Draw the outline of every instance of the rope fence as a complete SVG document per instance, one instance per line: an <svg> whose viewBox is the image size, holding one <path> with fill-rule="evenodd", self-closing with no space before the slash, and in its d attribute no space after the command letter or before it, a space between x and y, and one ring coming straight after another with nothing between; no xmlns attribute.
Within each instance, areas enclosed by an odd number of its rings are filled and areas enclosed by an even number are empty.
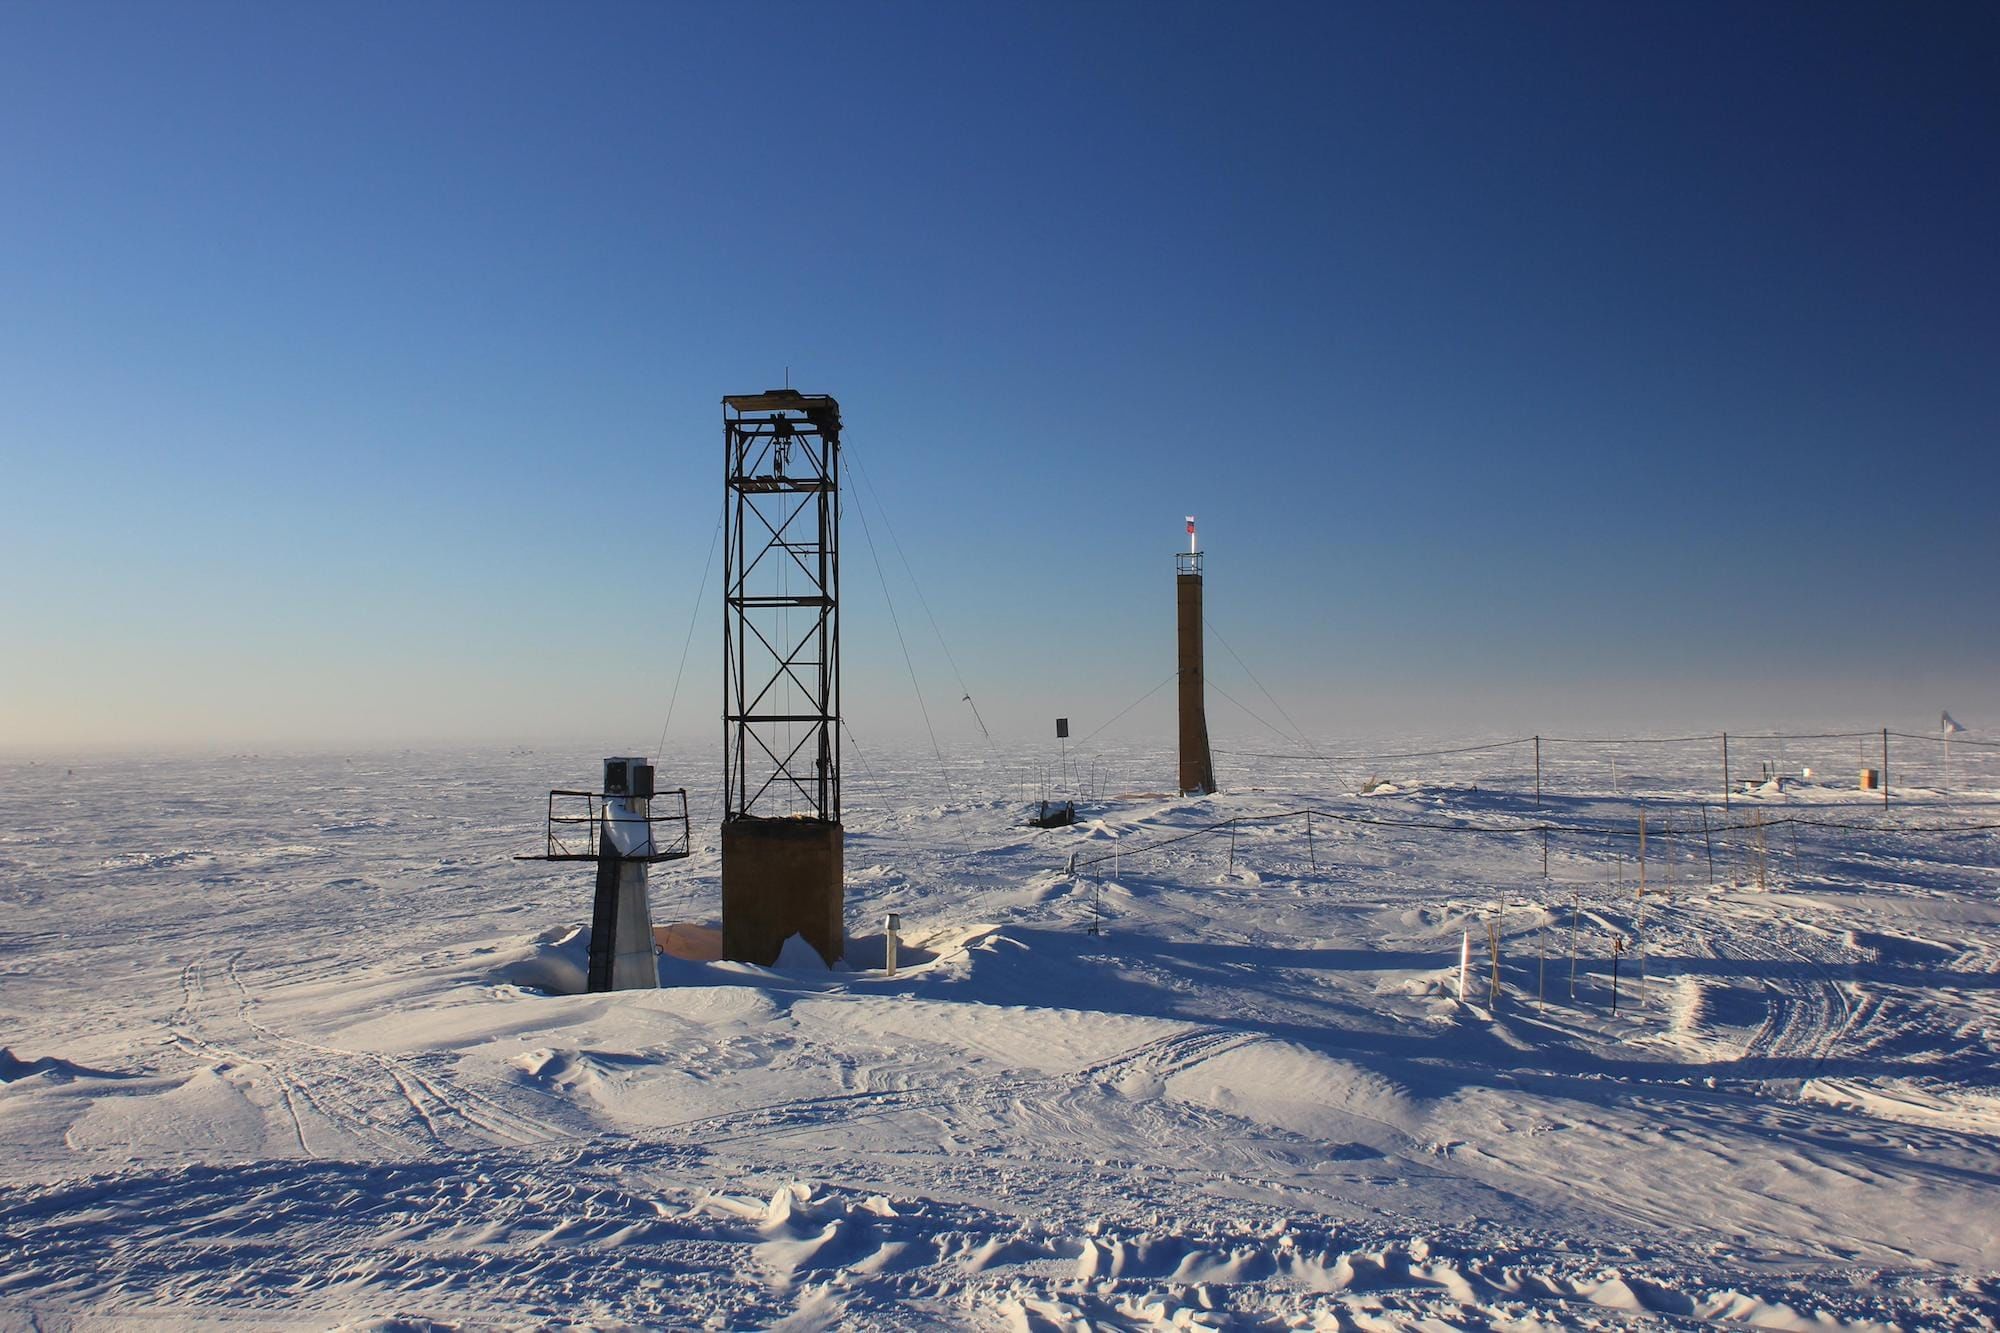
<svg viewBox="0 0 2000 1333"><path fill-rule="evenodd" d="M1069 874L1104 862L1141 856L1243 825L1305 819L1337 824L1389 827L1488 837L1554 836L1623 839L1690 840L1737 832L1769 832L1787 827L1908 835L2000 831L2000 821L1944 824L1872 824L1818 819L1794 815L1726 823L1705 823L1699 827L1655 823L1653 828L1546 822L1512 825L1485 825L1361 815L1306 807L1272 814L1235 816L1132 848L1121 847L1093 856L1071 855Z"/></svg>
<svg viewBox="0 0 2000 1333"><path fill-rule="evenodd" d="M1531 793L1538 809L1553 795L1684 795L1693 789L1713 790L1726 810L1738 796L1774 784L1782 791L1802 781L1817 783L1824 795L1847 788L1856 794L1843 805L1890 804L1897 790L1932 805L1953 788L2000 800L2000 743L1940 732L1922 734L1881 727L1869 730L1823 732L1724 732L1667 736L1584 736L1520 735L1486 742L1430 748L1327 753L1298 738L1299 751L1219 747L1212 751L1245 774L1227 787L1320 773L1351 782L1364 793L1386 783L1468 783L1476 788ZM1686 753L1684 747L1700 747L1708 753Z"/></svg>

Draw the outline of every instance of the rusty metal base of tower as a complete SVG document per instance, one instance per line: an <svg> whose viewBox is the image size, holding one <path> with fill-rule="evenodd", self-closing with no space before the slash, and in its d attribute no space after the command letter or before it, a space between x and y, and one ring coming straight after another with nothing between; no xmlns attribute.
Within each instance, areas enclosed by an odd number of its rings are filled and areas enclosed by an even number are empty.
<svg viewBox="0 0 2000 1333"><path fill-rule="evenodd" d="M1203 666L1203 575L1184 572L1176 575L1179 679L1178 716L1179 789L1184 793L1208 793L1217 790L1205 712L1205 684Z"/></svg>
<svg viewBox="0 0 2000 1333"><path fill-rule="evenodd" d="M741 817L721 825L722 951L726 959L764 966L774 965L786 940L795 934L803 936L829 965L844 956L844 829L841 824L818 819Z"/></svg>

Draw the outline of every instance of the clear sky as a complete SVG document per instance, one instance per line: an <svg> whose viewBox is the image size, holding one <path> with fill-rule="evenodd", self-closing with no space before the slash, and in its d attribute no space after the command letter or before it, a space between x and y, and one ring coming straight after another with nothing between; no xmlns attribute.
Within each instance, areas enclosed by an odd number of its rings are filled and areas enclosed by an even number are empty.
<svg viewBox="0 0 2000 1333"><path fill-rule="evenodd" d="M1058 712L1087 732L1172 671L1172 559L1187 511L1202 520L1211 622L1295 717L1325 737L1418 728L1925 722L1940 708L1999 727L2000 12L1987 5L386 4L28 4L0 3L0 747L600 739L652 748L694 615L676 736L719 736L719 589L696 595L721 504L720 396L782 383L841 398L877 543L893 528L969 690L997 733L1039 733ZM910 734L918 721L905 668L850 495L846 534L848 708L857 736ZM970 712L902 564L885 548L886 575L941 739L972 737ZM1261 702L1217 645L1211 675L1245 703ZM1167 692L1120 726L1166 735ZM1212 702L1219 733L1255 725Z"/></svg>

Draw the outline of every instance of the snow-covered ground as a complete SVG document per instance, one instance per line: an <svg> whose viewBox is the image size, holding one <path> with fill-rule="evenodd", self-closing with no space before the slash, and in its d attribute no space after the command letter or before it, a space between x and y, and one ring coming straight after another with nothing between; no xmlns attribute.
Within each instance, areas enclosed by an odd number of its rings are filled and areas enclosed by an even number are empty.
<svg viewBox="0 0 2000 1333"><path fill-rule="evenodd" d="M2000 1292L2000 832L1902 830L2000 821L1999 751L1922 752L1884 810L1852 789L1865 743L1738 747L1735 776L1786 776L1723 805L1708 745L1550 750L1541 808L1521 750L1360 764L1222 756L1223 795L1170 797L1171 755L1139 749L1083 755L1078 826L1026 829L1028 756L962 756L943 774L928 750L848 752L848 966L780 971L663 958L661 991L574 995L590 895L588 867L512 861L536 846L543 791L592 781L597 752L6 762L0 780L0 1325L493 1325L883 1327L1996 1327ZM655 869L656 920L713 923L718 912L713 750L666 759L662 781L696 789L695 857ZM880 973L882 912L902 912L905 967ZM1467 1002L1457 1000L1459 949L1469 930L1475 959ZM1648 818L1647 897L1635 894L1640 811ZM1442 831L1515 828L1552 822L1546 880L1539 834ZM1234 818L1239 823L1147 853L1147 844ZM1499 996L1490 995L1489 922L1499 942ZM1613 938L1629 941L1610 1011Z"/></svg>

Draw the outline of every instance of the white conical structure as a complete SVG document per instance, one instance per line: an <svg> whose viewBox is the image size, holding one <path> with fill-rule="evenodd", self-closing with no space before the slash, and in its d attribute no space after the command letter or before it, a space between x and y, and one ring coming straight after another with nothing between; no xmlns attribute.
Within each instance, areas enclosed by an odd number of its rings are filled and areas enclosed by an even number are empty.
<svg viewBox="0 0 2000 1333"><path fill-rule="evenodd" d="M1941 713L1940 729L1943 734L1948 735L1964 733L1967 729L1953 718L1947 711Z"/></svg>

